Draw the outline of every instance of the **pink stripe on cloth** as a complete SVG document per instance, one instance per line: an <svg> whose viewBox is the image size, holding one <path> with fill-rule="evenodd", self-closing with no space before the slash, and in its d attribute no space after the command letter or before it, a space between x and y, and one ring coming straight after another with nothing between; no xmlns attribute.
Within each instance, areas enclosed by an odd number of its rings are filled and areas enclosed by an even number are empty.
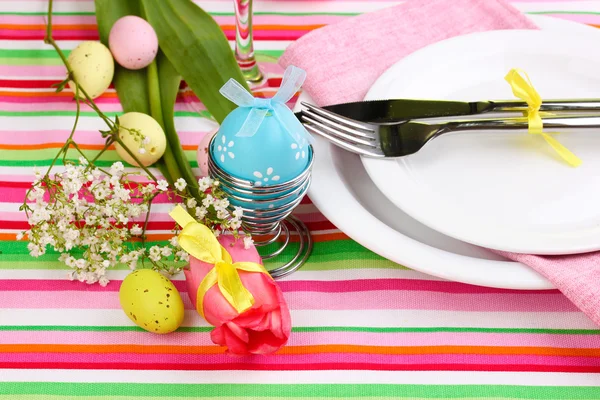
<svg viewBox="0 0 600 400"><path fill-rule="evenodd" d="M536 29L535 25L516 9L502 0L454 0L450 6L447 0L415 0L360 16L310 32L290 45L278 62L284 67L294 65L307 71L304 89L320 106L361 100L377 78L390 66L405 56L428 45L454 36L483 31L509 29Z"/></svg>
<svg viewBox="0 0 600 400"><path fill-rule="evenodd" d="M457 370L463 364L490 365L504 365L509 368L513 365L581 366L590 366L597 367L600 358L596 357L540 355L504 355L471 354L388 354L342 353L317 353L286 355L276 354L265 357L247 356L233 357L228 354L177 354L119 353L18 353L0 353L0 362L5 363L51 362L56 363L100 363L171 364L218 364L275 365L286 364L302 366L304 364L342 364L346 363L357 364L389 364L393 365L404 364L414 365L427 364L457 364Z"/></svg>
<svg viewBox="0 0 600 400"><path fill-rule="evenodd" d="M458 333L440 332L386 332L382 333L358 332L322 331L324 332L292 332L287 346L297 346L338 344L372 346L396 346L400 345L423 346L507 346L600 349L600 335L564 334L519 334L462 332ZM168 335L148 335L133 331L116 332L64 331L38 331L24 330L22 331L3 331L0 337L0 344L60 344L111 345L115 344L142 345L160 345L203 346L213 344L206 332L175 332Z"/></svg>
<svg viewBox="0 0 600 400"><path fill-rule="evenodd" d="M460 294L476 294L480 295L495 294L513 294L537 296L542 296L548 294L559 294L557 290L513 290L478 286L448 281L392 278L385 279L361 279L328 281L310 280L285 280L277 282L284 293L296 292L348 293L389 290L415 291ZM97 285L82 285L77 281L46 279L29 280L25 279L0 280L0 291L51 291L94 292L118 292L122 280L113 280L105 287ZM184 281L174 280L174 285L182 292L188 292Z"/></svg>
<svg viewBox="0 0 600 400"><path fill-rule="evenodd" d="M475 302L471 294L430 293L425 297L421 291L383 290L381 291L338 293L321 293L317 296L312 292L284 292L289 308L297 310L427 310L489 312L580 312L577 308L560 293L536 295L492 294L481 294ZM100 292L81 292L75 293L71 291L40 292L26 291L5 291L0 294L0 303L4 308L25 309L46 308L48 304L53 304L58 309L120 309L118 296ZM186 309L195 309L186 296L182 296Z"/></svg>

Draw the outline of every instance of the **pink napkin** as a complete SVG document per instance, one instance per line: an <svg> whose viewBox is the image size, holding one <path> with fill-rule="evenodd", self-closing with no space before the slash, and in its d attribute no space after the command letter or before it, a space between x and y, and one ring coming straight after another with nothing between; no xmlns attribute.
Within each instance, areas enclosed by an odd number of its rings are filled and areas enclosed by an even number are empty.
<svg viewBox="0 0 600 400"><path fill-rule="evenodd" d="M516 9L501 0L411 0L400 5L365 14L310 32L290 45L278 62L284 67L295 65L307 71L307 78L302 88L320 105L325 105L362 100L373 83L385 70L403 57L432 43L455 36L482 31L510 29L536 29L535 25Z"/></svg>
<svg viewBox="0 0 600 400"><path fill-rule="evenodd" d="M295 65L306 70L308 77L303 87L319 105L325 105L362 100L370 87L382 72L403 57L432 43L454 36L481 31L509 29L536 29L535 25L513 7L501 0L413 0L400 5L363 15L313 31L289 46L280 60L281 66ZM541 256L501 252L503 256L530 266L549 280L596 323L600 325L600 252L577 255L555 256Z"/></svg>

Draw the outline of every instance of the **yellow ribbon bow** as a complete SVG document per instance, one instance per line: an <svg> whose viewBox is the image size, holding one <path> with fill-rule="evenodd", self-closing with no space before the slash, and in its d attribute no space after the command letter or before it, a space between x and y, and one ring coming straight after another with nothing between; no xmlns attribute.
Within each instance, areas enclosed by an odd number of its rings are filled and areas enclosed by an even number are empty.
<svg viewBox="0 0 600 400"><path fill-rule="evenodd" d="M511 69L505 79L510 85L515 96L525 101L528 105L528 109L527 113L529 126L528 130L530 134L540 134L551 147L570 165L577 168L583 162L557 140L548 134L543 132L543 122L539 111L542 103L542 99L538 93L534 88L528 76L524 71L517 69Z"/></svg>
<svg viewBox="0 0 600 400"><path fill-rule="evenodd" d="M204 318L203 299L210 288L217 284L221 293L230 305L240 314L252 307L254 303L254 297L243 285L238 270L263 273L270 276L267 270L260 264L252 262L239 262L233 263L231 256L220 244L211 230L191 217L183 207L178 205L168 214L183 228L178 237L179 245L188 253L197 259L206 263L215 265L203 279L197 290L197 301L196 308Z"/></svg>

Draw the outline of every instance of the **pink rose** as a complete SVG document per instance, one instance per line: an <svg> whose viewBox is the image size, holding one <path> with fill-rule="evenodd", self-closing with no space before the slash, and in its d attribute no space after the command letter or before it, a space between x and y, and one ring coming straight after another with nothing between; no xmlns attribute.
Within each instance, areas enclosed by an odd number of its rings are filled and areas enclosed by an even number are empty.
<svg viewBox="0 0 600 400"><path fill-rule="evenodd" d="M226 346L230 353L242 355L247 354L266 354L275 352L286 343L291 331L291 317L286 302L278 285L266 273L239 271L241 280L246 289L254 296L254 303L251 308L240 314L232 307L222 295L217 285L208 290L204 298L204 315L206 320L216 327L211 333L211 339L215 344ZM197 290L202 280L214 266L190 256L190 263L189 270L185 270L188 294L193 304L197 305ZM245 250L242 239L236 241L232 236L225 235L218 238L220 243L231 255L233 262L245 261L263 264L255 246Z"/></svg>

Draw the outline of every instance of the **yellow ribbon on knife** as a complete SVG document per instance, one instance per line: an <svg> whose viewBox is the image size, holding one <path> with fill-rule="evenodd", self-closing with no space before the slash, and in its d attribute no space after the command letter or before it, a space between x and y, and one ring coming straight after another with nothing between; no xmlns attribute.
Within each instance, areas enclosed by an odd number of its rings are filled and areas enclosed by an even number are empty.
<svg viewBox="0 0 600 400"><path fill-rule="evenodd" d="M543 132L543 122L540 113L540 108L542 104L542 100L540 95L534 88L526 72L519 69L511 69L504 79L511 85L513 94L527 103L528 107L527 115L528 119L528 133L541 135L550 146L556 151L558 155L570 165L577 168L583 162L579 158L554 138L547 133Z"/></svg>
<svg viewBox="0 0 600 400"><path fill-rule="evenodd" d="M268 271L260 264L252 262L239 262L233 263L231 256L224 247L222 247L211 230L191 217L181 205L177 205L169 214L183 229L178 237L179 245L189 254L199 260L214 266L203 279L197 290L197 309L204 318L203 300L208 290L217 284L221 293L227 301L240 314L252 307L254 303L254 296L243 286L238 270L263 273L270 277Z"/></svg>

